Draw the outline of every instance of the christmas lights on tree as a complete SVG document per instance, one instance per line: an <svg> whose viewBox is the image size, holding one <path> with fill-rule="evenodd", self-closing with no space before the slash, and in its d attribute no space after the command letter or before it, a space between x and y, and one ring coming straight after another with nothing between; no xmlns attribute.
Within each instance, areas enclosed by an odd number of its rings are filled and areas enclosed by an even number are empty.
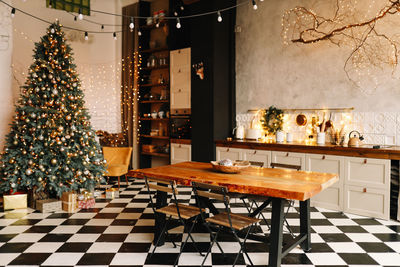
<svg viewBox="0 0 400 267"><path fill-rule="evenodd" d="M47 34L42 37L40 42L35 44L34 61L30 68L26 83L22 88L20 99L16 107L16 114L11 125L11 132L7 135L5 148L0 157L0 192L4 192L33 189L61 196L62 192L76 190L82 188L91 190L102 180L105 169L105 163L100 146L95 139L95 133L90 124L88 111L84 107L84 97L71 55L71 48L66 43L60 24L56 22L47 29Z"/></svg>

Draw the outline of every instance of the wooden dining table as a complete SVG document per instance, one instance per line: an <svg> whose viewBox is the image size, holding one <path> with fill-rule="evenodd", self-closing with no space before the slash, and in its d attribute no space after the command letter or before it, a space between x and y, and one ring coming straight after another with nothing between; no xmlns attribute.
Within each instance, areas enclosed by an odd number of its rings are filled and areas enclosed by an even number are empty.
<svg viewBox="0 0 400 267"><path fill-rule="evenodd" d="M216 172L210 163L192 162L185 162L176 164L150 168L133 170L129 171L128 176L139 178L161 178L176 181L178 185L191 186L192 181L228 187L227 188L230 193L238 193L246 195L252 195L268 197L269 201L264 203L271 203L272 207L271 228L269 236L267 241L270 245L269 256L269 267L280 267L282 258L299 244L304 251L309 251L311 246L310 203L310 198L337 182L339 178L337 174L333 174L305 171L300 171L284 169L251 167L237 174L231 174ZM283 242L284 203L288 200L298 200L300 203L300 234L288 241ZM161 229L165 222L165 216L159 214L155 216L155 240L160 235ZM167 195L158 191L156 204L160 207L165 206L167 201ZM262 206L257 212L253 212L250 216L256 216L266 205ZM217 209L209 209L214 213L218 213Z"/></svg>

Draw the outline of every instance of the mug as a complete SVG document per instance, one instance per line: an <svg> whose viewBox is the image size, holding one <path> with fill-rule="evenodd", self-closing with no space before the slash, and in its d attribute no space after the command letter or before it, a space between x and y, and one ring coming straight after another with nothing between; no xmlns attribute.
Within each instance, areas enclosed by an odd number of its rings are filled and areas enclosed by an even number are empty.
<svg viewBox="0 0 400 267"><path fill-rule="evenodd" d="M165 113L164 111L159 111L158 114L159 118L163 118Z"/></svg>

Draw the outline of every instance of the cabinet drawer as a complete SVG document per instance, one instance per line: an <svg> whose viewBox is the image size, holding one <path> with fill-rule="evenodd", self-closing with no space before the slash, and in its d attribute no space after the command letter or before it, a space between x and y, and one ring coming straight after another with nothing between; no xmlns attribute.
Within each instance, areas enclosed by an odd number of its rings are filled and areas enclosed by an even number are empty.
<svg viewBox="0 0 400 267"><path fill-rule="evenodd" d="M346 185L344 186L345 196L344 195L345 200L344 211L347 212L365 216L370 216L384 219L389 220L389 212L390 194L385 190L367 187Z"/></svg>
<svg viewBox="0 0 400 267"><path fill-rule="evenodd" d="M346 157L345 161L346 177L346 184L351 185L360 186L364 186L384 189L389 188L390 184L390 160L386 160L365 158Z"/></svg>
<svg viewBox="0 0 400 267"><path fill-rule="evenodd" d="M344 210L343 209L343 191L342 187L339 187L331 186L311 198L311 205L313 206L340 211Z"/></svg>
<svg viewBox="0 0 400 267"><path fill-rule="evenodd" d="M216 160L218 161L224 159L238 160L242 160L242 150L240 149L235 148L217 147L216 150Z"/></svg>
<svg viewBox="0 0 400 267"><path fill-rule="evenodd" d="M186 49L181 49L175 50L170 52L170 60L171 66L178 66L187 65L191 65L191 58L190 48L184 48Z"/></svg>
<svg viewBox="0 0 400 267"><path fill-rule="evenodd" d="M176 144L172 143L171 146L171 163L173 164L181 162L190 161L191 161L191 145L183 144Z"/></svg>
<svg viewBox="0 0 400 267"><path fill-rule="evenodd" d="M243 152L243 160L244 160L256 163L261 163L264 165L262 166L268 168L270 167L271 159L271 151L259 150L250 150L244 149Z"/></svg>
<svg viewBox="0 0 400 267"><path fill-rule="evenodd" d="M276 151L272 151L272 157L271 162L276 163L286 164L293 165L301 166L301 169L304 170L305 168L305 154L303 153L288 152Z"/></svg>
<svg viewBox="0 0 400 267"><path fill-rule="evenodd" d="M170 102L171 100L170 106L171 110L176 109L190 109L191 107L191 96L190 91L184 90L186 91L171 91L170 93L171 97Z"/></svg>

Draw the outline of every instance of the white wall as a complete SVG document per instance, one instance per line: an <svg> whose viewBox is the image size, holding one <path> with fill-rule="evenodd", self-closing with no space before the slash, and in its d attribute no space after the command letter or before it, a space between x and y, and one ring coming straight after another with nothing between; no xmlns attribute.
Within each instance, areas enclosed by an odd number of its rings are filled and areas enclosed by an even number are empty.
<svg viewBox="0 0 400 267"><path fill-rule="evenodd" d="M302 0L271 0L258 3L259 9L254 11L250 4L237 9L237 24L241 26L242 32L236 34L236 56L237 114L244 113L249 109L268 107L272 105L283 108L355 107L356 111L385 111L396 112L400 111L399 105L400 93L399 79L388 76L377 78L378 86L375 93L367 94L362 91L370 91L369 84L364 84L365 88L357 88L348 80L343 69L344 63L351 50L346 46L338 47L328 41L309 45L293 45L285 46L281 38L282 16L286 10L299 6L309 6L311 2L320 4L316 12L322 9L326 15L332 9L327 9L328 5L321 5L326 1ZM392 23L385 18L386 25L379 23L378 28L386 27L385 31L392 35L400 32L399 28L393 25L398 25L399 21L396 14L397 23ZM360 0L360 5L368 6L371 0ZM375 1L381 3L388 1Z"/></svg>
<svg viewBox="0 0 400 267"><path fill-rule="evenodd" d="M82 84L85 95L86 106L92 116L91 123L96 130L106 130L110 132L120 132L120 96L121 46L120 37L116 42L110 34L89 34L89 41L84 41L83 34L65 29L67 40L73 50L73 55ZM25 74L32 61L34 42L38 41L45 32L48 25L18 12L13 20L13 27L16 31L13 37L14 46L13 61L16 76L19 84L23 84L25 80ZM45 8L45 0L30 0L26 1L14 0L13 5L27 12L49 21L59 20L63 25L81 29L99 31L101 26L91 24L85 21L74 21L74 17L64 11ZM91 9L103 10L114 13L120 13L121 1L99 0L91 0ZM121 24L121 18L92 12L88 19L106 24ZM117 31L122 28L106 26L104 31ZM18 84L15 80L13 84L14 90L18 91Z"/></svg>
<svg viewBox="0 0 400 267"><path fill-rule="evenodd" d="M10 14L9 9L2 4L0 4L0 86L0 146L1 151L4 144L4 137L9 131L9 124L11 120L13 113L13 106L15 97L12 90L11 81L11 67L12 45L13 47L12 38L12 30Z"/></svg>

